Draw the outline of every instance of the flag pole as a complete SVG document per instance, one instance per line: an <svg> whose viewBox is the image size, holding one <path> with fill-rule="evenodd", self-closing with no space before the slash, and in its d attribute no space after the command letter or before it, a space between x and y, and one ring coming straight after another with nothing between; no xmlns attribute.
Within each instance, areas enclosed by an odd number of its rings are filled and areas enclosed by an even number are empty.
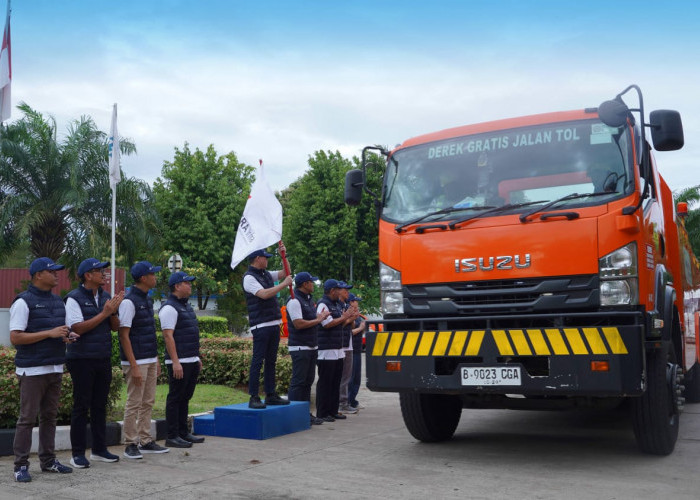
<svg viewBox="0 0 700 500"><path fill-rule="evenodd" d="M284 245L281 239L278 244L279 248L280 255L282 259L284 271L285 271L286 275L291 275L290 266L286 256L286 252L284 249ZM291 298L294 299L295 297L292 285L290 283L289 287Z"/></svg>
<svg viewBox="0 0 700 500"><path fill-rule="evenodd" d="M115 260L116 222L116 185L112 189L112 209L111 232L111 264L110 262L111 278L110 280L111 284L111 296L114 297L115 291Z"/></svg>

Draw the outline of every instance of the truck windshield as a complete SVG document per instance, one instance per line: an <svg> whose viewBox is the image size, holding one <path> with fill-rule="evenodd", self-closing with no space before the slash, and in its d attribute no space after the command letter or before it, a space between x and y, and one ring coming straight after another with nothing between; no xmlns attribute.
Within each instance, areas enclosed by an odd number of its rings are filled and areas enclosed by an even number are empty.
<svg viewBox="0 0 700 500"><path fill-rule="evenodd" d="M384 183L383 218L394 223L404 223L443 210L426 220L445 220L464 215L448 208L467 208L471 210L536 202L545 203L575 193L609 193L609 196L579 197L563 202L567 206L581 206L604 203L631 192L634 187L633 163L628 129L609 127L596 120L541 125L460 137L411 147L397 151L388 163Z"/></svg>

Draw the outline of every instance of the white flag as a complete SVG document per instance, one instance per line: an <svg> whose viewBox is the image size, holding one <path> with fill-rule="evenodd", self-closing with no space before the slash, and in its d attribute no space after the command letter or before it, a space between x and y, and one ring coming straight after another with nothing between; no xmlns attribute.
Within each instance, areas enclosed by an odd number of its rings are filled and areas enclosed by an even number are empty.
<svg viewBox="0 0 700 500"><path fill-rule="evenodd" d="M120 161L120 151L119 136L117 126L117 104L115 103L113 107L113 111L110 135L109 140L109 168L110 188L114 189L121 180Z"/></svg>
<svg viewBox="0 0 700 500"><path fill-rule="evenodd" d="M11 14L10 0L8 0L7 9L7 18L0 51L0 123L9 119L11 114L11 82L12 76L10 32L10 12Z"/></svg>
<svg viewBox="0 0 700 500"><path fill-rule="evenodd" d="M237 230L230 268L234 268L253 251L263 249L280 241L282 236L282 221L283 217L281 205L266 180L261 160L259 168Z"/></svg>

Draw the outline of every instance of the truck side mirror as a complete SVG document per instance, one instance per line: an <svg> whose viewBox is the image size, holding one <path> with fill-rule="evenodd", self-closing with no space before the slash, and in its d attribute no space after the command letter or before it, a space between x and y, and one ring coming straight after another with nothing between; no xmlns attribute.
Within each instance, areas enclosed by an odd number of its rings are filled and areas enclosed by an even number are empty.
<svg viewBox="0 0 700 500"><path fill-rule="evenodd" d="M679 112L672 110L655 110L650 113L650 123L652 139L654 147L657 151L671 151L681 149L684 144L684 136L681 118Z"/></svg>
<svg viewBox="0 0 700 500"><path fill-rule="evenodd" d="M345 188L344 195L345 203L351 206L355 206L359 204L362 196L362 191L364 184L364 178L363 171L358 169L352 169L346 173L345 182Z"/></svg>
<svg viewBox="0 0 700 500"><path fill-rule="evenodd" d="M598 108L598 114L601 121L606 125L617 128L625 124L630 114L629 108L619 99L602 102Z"/></svg>

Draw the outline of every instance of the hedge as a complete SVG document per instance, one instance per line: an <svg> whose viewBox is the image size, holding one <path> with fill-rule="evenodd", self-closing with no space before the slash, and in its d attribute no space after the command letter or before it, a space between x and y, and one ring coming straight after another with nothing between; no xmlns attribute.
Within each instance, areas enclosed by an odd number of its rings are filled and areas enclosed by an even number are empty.
<svg viewBox="0 0 700 500"><path fill-rule="evenodd" d="M15 366L14 361L15 349L10 347L0 347L0 428L14 428L18 417L20 400L18 379L15 373ZM64 371L61 388L58 411L58 425L69 425L73 404L73 391L70 373ZM115 404L119 400L121 389L123 385L123 377L119 368L113 367L113 375L108 398L107 412L111 411Z"/></svg>

